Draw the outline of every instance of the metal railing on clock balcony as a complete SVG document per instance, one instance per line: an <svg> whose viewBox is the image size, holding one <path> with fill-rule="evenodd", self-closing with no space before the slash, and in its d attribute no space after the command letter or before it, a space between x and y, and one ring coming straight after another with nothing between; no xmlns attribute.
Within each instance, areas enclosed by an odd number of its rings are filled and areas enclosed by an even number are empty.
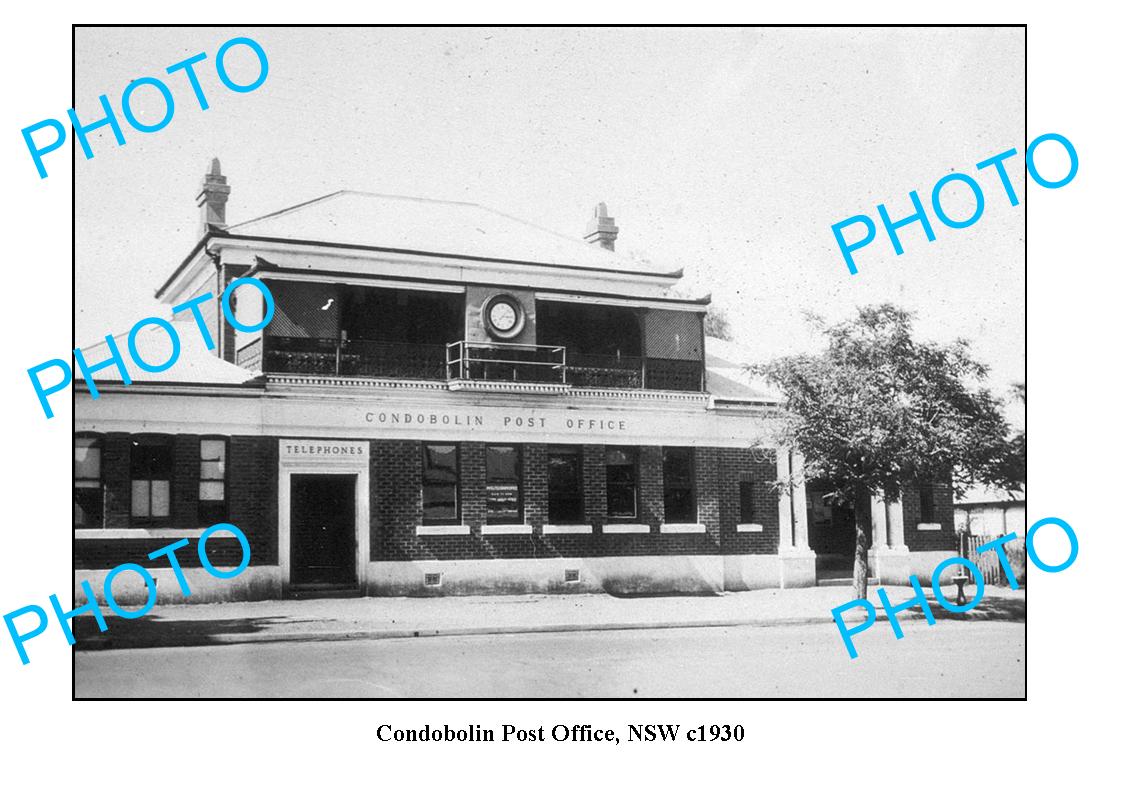
<svg viewBox="0 0 1123 796"><path fill-rule="evenodd" d="M528 344L459 341L446 345L446 378L450 381L485 381L566 384L566 350L564 346L544 346Z"/></svg>
<svg viewBox="0 0 1123 796"><path fill-rule="evenodd" d="M698 392L703 389L701 362L632 356L592 354L570 351L565 346L506 343L486 341L459 341L445 345L320 338L267 336L263 345L256 341L238 352L238 364L248 368L259 365L265 373L315 374L375 378L396 378L460 382L494 382L565 385L573 387Z"/></svg>

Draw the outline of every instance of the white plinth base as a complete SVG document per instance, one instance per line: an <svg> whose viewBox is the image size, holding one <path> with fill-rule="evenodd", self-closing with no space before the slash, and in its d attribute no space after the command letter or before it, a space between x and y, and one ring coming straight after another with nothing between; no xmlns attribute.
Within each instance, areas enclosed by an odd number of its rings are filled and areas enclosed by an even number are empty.
<svg viewBox="0 0 1123 796"><path fill-rule="evenodd" d="M881 585L908 585L911 572L911 561L908 547L886 547L873 547L869 552L869 558L872 575L880 579Z"/></svg>
<svg viewBox="0 0 1123 796"><path fill-rule="evenodd" d="M780 588L791 588L812 587L816 585L816 555L810 548L804 548L786 547L779 550L781 577Z"/></svg>

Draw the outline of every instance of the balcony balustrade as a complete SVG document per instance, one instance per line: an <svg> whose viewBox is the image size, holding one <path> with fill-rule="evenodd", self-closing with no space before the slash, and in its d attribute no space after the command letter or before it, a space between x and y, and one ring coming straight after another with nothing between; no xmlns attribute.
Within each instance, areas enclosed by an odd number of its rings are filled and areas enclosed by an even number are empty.
<svg viewBox="0 0 1123 796"><path fill-rule="evenodd" d="M570 351L563 346L463 341L443 345L267 336L263 345L258 341L238 351L238 364L248 367L260 367L266 373L316 374L374 378L397 378L446 381L458 385L484 382L588 388L698 392L703 389L701 362L628 356L596 355Z"/></svg>
<svg viewBox="0 0 1123 796"><path fill-rule="evenodd" d="M446 377L450 381L484 381L553 384L566 384L566 350L564 346L542 346L527 344L459 341L447 345Z"/></svg>
<svg viewBox="0 0 1123 796"><path fill-rule="evenodd" d="M262 370L267 373L295 373L366 377L441 380L445 378L445 346L438 344L434 345L320 338L300 338L267 336Z"/></svg>

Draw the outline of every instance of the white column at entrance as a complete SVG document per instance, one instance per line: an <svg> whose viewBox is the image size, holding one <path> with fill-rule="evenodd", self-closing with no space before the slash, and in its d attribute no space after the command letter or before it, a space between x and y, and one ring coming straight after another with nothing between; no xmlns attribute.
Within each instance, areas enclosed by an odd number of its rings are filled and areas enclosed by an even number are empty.
<svg viewBox="0 0 1123 796"><path fill-rule="evenodd" d="M876 497L871 497L870 501L871 505L872 545L873 549L883 548L887 546L887 508L883 499Z"/></svg>
<svg viewBox="0 0 1123 796"><path fill-rule="evenodd" d="M779 548L780 584L782 588L815 586L816 580L815 553L809 548L808 537L807 506L803 468L803 458L793 451L785 448L777 451L778 477L792 476L793 485L781 493L779 506L781 535Z"/></svg>
<svg viewBox="0 0 1123 796"><path fill-rule="evenodd" d="M899 500L888 503L888 542L890 547L896 549L901 548L905 548L904 533L903 506Z"/></svg>
<svg viewBox="0 0 1123 796"><path fill-rule="evenodd" d="M803 550L809 549L808 521L806 493L804 479L804 458L797 452L793 452L791 468L795 483L792 492L792 503L794 534L794 547Z"/></svg>
<svg viewBox="0 0 1123 796"><path fill-rule="evenodd" d="M882 584L907 585L911 571L911 561L908 549L904 545L903 507L900 501L875 503L872 507L875 513L874 534L874 545L870 553L876 575ZM878 541L877 509L880 504L882 520L885 524L881 541Z"/></svg>
<svg viewBox="0 0 1123 796"><path fill-rule="evenodd" d="M871 523L871 532L872 538L869 553L869 562L872 576L880 578L884 568L882 559L888 553L887 538L887 508L883 499L872 495L870 499Z"/></svg>
<svg viewBox="0 0 1123 796"><path fill-rule="evenodd" d="M794 547L792 520L792 500L790 487L785 484L779 491L778 501L779 515L779 532L780 548ZM786 481L790 475L790 450L786 448L778 448L776 452L777 470L777 481Z"/></svg>

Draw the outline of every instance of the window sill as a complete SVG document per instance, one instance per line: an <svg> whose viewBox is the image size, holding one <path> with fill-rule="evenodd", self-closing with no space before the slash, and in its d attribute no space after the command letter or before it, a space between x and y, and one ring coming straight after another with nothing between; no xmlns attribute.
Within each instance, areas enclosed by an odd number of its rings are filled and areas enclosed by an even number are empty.
<svg viewBox="0 0 1123 796"><path fill-rule="evenodd" d="M470 535L470 527L466 525L419 525L415 527L415 532L417 536L434 535Z"/></svg>
<svg viewBox="0 0 1123 796"><path fill-rule="evenodd" d="M739 533L763 533L763 525L755 523L749 523L745 524L738 524L735 530Z"/></svg>
<svg viewBox="0 0 1123 796"><path fill-rule="evenodd" d="M530 535L533 528L529 525L518 525L514 524L508 525L503 524L499 525L485 525L480 526L482 535Z"/></svg>
<svg viewBox="0 0 1123 796"><path fill-rule="evenodd" d="M168 529L164 528L110 528L108 529L75 529L73 539L78 540L150 539L200 538L207 528Z"/></svg>
<svg viewBox="0 0 1123 796"><path fill-rule="evenodd" d="M579 524L545 524L542 531L544 535L563 534L592 534L593 530L591 525Z"/></svg>
<svg viewBox="0 0 1123 796"><path fill-rule="evenodd" d="M705 525L700 523L667 523L660 526L660 532L666 534L704 534L706 531Z"/></svg>
<svg viewBox="0 0 1123 796"><path fill-rule="evenodd" d="M627 534L650 533L650 526L643 524L604 524L602 530L603 534Z"/></svg>
<svg viewBox="0 0 1123 796"><path fill-rule="evenodd" d="M942 530L942 523L918 523L916 527L918 531L935 531Z"/></svg>

